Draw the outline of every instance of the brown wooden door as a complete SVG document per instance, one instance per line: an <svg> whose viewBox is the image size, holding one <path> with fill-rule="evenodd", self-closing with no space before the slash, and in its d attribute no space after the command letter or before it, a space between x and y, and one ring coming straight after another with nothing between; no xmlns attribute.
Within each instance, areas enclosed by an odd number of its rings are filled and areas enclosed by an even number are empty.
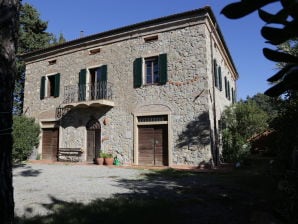
<svg viewBox="0 0 298 224"><path fill-rule="evenodd" d="M100 151L101 145L101 134L100 129L98 130L87 130L87 160L88 162L92 162L97 156L97 155Z"/></svg>
<svg viewBox="0 0 298 224"><path fill-rule="evenodd" d="M168 140L167 131L167 125L155 125L151 126L139 126L139 164L142 165L168 165L168 149L167 144Z"/></svg>
<svg viewBox="0 0 298 224"><path fill-rule="evenodd" d="M50 160L57 161L57 155L59 144L59 130L57 129L42 129L43 133L42 142L43 142L42 147L42 159L46 160Z"/></svg>
<svg viewBox="0 0 298 224"><path fill-rule="evenodd" d="M87 130L87 160L88 162L92 162L95 157L95 131L93 130Z"/></svg>

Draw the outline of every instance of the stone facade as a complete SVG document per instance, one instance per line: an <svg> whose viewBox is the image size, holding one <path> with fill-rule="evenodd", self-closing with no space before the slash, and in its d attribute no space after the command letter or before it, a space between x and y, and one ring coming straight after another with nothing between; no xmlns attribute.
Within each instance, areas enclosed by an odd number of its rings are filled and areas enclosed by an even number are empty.
<svg viewBox="0 0 298 224"><path fill-rule="evenodd" d="M100 143L101 151L112 153L124 164L138 164L138 151L139 147L138 128L144 124L138 123L138 116L148 116L167 115L167 122L151 122L150 125L167 125L167 135L168 165L173 166L178 165L197 166L202 163L214 160L214 148L220 148L220 142L213 140L218 138L216 133L217 123L224 108L232 103L232 99L228 99L225 95L225 91L214 86L214 58L221 68L222 80L225 76L229 83L230 90L236 90L236 81L238 75L221 34L214 26L216 22L210 7L196 10L166 17L71 41L61 45L30 53L24 56L26 60L26 75L24 105L24 110L27 116L34 117L40 122L42 128L59 128L59 148L80 148L82 152L78 161L86 161L88 157L88 139L86 125L91 119L97 120L100 125ZM56 108L70 106L63 103L65 94L63 86L78 85L79 73L82 69L89 69L107 65L107 81L111 84L112 96L108 104L98 102L93 104L81 102L71 105L71 109L59 120L53 115ZM167 54L167 82L162 85L144 85L134 88L134 61L138 58L147 58L161 54ZM60 73L60 92L59 97L50 97L40 100L40 91L41 77ZM42 153L43 145L42 140L38 152ZM147 37L155 40L146 41Z"/></svg>

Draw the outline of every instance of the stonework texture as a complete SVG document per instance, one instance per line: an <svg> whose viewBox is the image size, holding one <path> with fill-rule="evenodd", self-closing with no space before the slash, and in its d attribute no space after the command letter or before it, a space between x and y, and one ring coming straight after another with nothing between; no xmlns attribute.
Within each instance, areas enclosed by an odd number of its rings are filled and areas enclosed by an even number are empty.
<svg viewBox="0 0 298 224"><path fill-rule="evenodd" d="M138 147L136 117L141 114L152 115L158 115L164 112L163 108L167 108L168 121L169 159L169 165L177 165L198 166L202 163L213 161L213 150L215 142L214 130L224 108L233 102L225 97L225 93L214 86L213 73L213 58L221 65L222 76L230 81L230 87L236 90L236 74L219 35L211 31L213 24L207 15L192 16L190 18L183 16L183 21L166 21L130 31L122 31L114 35L94 41L86 42L74 47L54 52L49 48L48 53L32 59L27 59L24 105L24 110L27 116L34 117L40 122L42 128L51 122L59 129L59 148L82 148L82 153L78 159L64 155L63 160L80 161L86 161L87 155L87 142L86 125L89 120L93 118L97 119L101 126L101 151L112 153L123 164L137 164L136 158ZM112 101L115 106L85 106L79 105L74 107L63 117L59 121L53 117L41 118L40 113L54 110L64 103L64 86L78 84L80 70L107 65L107 80L112 86ZM138 88L133 87L133 63L136 58L143 58L160 55L167 54L167 67L168 79L165 85L144 85ZM60 97L40 99L40 82L42 76L60 73ZM158 40L150 42L145 42L144 37L157 34ZM100 47L100 53L90 54L90 49ZM56 64L49 65L48 61L56 59ZM42 141L38 150L42 153Z"/></svg>

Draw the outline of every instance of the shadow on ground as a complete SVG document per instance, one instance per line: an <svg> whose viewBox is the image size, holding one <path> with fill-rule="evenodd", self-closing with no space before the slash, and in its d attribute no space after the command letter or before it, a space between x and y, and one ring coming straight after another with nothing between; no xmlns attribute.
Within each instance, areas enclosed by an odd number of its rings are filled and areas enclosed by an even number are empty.
<svg viewBox="0 0 298 224"><path fill-rule="evenodd" d="M50 223L76 224L95 223L128 223L149 224L169 223L173 224L178 223L196 223L200 224L215 223L243 224L248 223L283 223L278 221L274 215L273 200L274 191L272 183L269 177L256 172L236 171L225 173L204 173L184 171L180 171L169 169L167 170L157 171L147 174L138 180L133 180L117 179L118 183L124 187L130 189L131 193L113 195L115 197L108 199L96 199L92 202L88 204L84 204L75 202L66 202L52 196L52 204L43 205L53 213L46 216L27 218L17 217L17 223L37 224Z"/></svg>
<svg viewBox="0 0 298 224"><path fill-rule="evenodd" d="M36 177L40 174L41 174L42 169L41 171L41 169L34 169L30 166L25 164L17 164L19 165L14 165L14 170L13 175L16 176L32 177ZM22 171L17 170L17 168L19 168L22 167Z"/></svg>

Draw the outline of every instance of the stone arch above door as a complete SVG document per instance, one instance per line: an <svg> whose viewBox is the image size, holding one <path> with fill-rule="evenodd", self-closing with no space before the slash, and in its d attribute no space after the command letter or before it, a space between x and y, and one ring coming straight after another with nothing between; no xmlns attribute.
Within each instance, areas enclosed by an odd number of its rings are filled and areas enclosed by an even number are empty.
<svg viewBox="0 0 298 224"><path fill-rule="evenodd" d="M86 127L86 129L89 130L97 130L101 129L101 125L99 121L97 119L93 118L92 118L87 122Z"/></svg>
<svg viewBox="0 0 298 224"><path fill-rule="evenodd" d="M154 114L158 114L162 113L166 114L170 114L172 111L169 106L161 104L146 104L148 105L143 105L139 106L134 110L134 114L149 114L147 113Z"/></svg>
<svg viewBox="0 0 298 224"><path fill-rule="evenodd" d="M101 148L101 127L100 123L97 119L93 118L92 118L87 122L86 126L87 134L87 158L87 162L91 162L94 161L94 160L100 152Z"/></svg>

